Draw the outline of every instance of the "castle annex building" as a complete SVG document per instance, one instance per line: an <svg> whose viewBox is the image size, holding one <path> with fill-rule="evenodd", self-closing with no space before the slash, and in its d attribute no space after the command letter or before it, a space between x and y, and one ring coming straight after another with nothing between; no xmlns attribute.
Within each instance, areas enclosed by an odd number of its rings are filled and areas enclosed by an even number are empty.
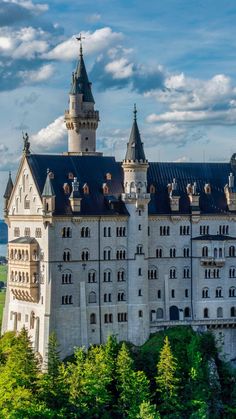
<svg viewBox="0 0 236 419"><path fill-rule="evenodd" d="M55 331L60 345L62 357L70 355L75 346L103 343L112 333L120 340L125 340L140 345L154 332L172 325L187 324L198 330L212 329L219 339L229 360L236 356L236 154L229 163L162 163L148 162L145 156L145 148L140 138L135 109L133 124L123 162L117 162L114 157L105 157L96 150L96 131L99 121L99 113L94 107L94 99L85 66L81 47L77 68L73 74L69 100L69 109L65 113L65 121L68 132L68 151L60 155L31 154L27 134L24 139L23 155L14 185L10 176L5 193L5 217L9 231L8 257L9 263L7 292L3 323L3 332L10 330L18 331L24 326L28 329L35 349L42 357L46 357L49 334Z"/></svg>

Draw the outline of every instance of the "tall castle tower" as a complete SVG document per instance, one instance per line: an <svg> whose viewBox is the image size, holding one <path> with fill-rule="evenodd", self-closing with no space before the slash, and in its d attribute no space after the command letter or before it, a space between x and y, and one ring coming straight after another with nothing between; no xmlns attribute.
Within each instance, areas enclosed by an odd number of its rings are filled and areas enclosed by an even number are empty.
<svg viewBox="0 0 236 419"><path fill-rule="evenodd" d="M122 165L124 172L124 187L125 193L122 194L122 198L130 215L128 221L128 274L129 278L128 291L128 314L129 318L128 327L128 340L138 345L142 344L149 337L149 317L148 294L148 283L147 279L148 275L148 203L151 197L147 192L147 173L148 165L141 140L136 117L137 112L135 105L134 110L134 120L128 144L125 158Z"/></svg>
<svg viewBox="0 0 236 419"><path fill-rule="evenodd" d="M93 155L102 154L96 152L96 130L98 126L99 118L99 112L93 109L95 103L91 88L91 84L89 81L83 57L82 44L80 46L80 55L76 70L72 75L71 89L69 95L69 110L65 110L65 120L68 131L68 154Z"/></svg>

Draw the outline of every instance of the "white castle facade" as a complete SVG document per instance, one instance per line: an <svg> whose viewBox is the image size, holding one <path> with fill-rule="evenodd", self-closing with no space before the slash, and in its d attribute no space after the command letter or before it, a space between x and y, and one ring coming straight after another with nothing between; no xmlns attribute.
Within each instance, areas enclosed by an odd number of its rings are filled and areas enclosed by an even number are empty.
<svg viewBox="0 0 236 419"><path fill-rule="evenodd" d="M8 249L9 265L7 292L2 331L13 330L18 331L24 326L28 329L35 349L42 357L46 358L49 335L55 330L60 346L62 357L72 354L75 346L104 343L109 335L114 334L120 340L130 341L137 345L142 345L151 333L173 325L190 325L200 332L211 328L219 340L228 359L233 360L236 356L236 160L234 154L229 163L150 163L146 159L137 124L135 109L132 129L123 162L119 163L112 157L105 157L96 151L96 131L100 115L94 108L94 101L81 50L78 64L72 79L72 85L69 98L69 109L65 114L65 120L68 131L68 152L58 155L31 154L29 140L25 137L23 156L14 185L10 176L5 193L5 219L8 225L9 239Z"/></svg>

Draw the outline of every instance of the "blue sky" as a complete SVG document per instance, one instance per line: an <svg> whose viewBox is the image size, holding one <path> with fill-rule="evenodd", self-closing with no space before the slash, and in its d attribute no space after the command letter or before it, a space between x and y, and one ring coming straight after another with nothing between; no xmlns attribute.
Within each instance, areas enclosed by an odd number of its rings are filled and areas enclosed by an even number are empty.
<svg viewBox="0 0 236 419"><path fill-rule="evenodd" d="M63 113L67 107L71 73L75 67L78 54L78 45L74 36L81 32L85 37L83 44L86 63L101 121L97 134L98 148L106 154L115 154L120 161L124 156L132 121L132 104L137 103L139 125L148 160L179 161L228 161L232 153L236 151L235 141L236 133L236 1L231 0L149 0L145 2L138 0L80 0L71 2L64 0L37 1L29 0L0 0L0 180L0 194L3 194L7 171L11 169L14 175L21 155L22 145L22 131L28 131L33 152L61 152L67 149L67 138L63 122Z"/></svg>

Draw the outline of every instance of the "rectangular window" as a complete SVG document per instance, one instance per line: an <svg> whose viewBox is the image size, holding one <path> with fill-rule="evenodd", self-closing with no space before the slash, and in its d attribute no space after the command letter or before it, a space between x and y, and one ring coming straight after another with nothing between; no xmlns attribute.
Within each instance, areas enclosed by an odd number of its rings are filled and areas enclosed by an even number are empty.
<svg viewBox="0 0 236 419"><path fill-rule="evenodd" d="M14 237L20 237L20 231L19 227L15 227L14 230Z"/></svg>
<svg viewBox="0 0 236 419"><path fill-rule="evenodd" d="M127 313L118 313L117 320L118 318L118 322L127 322Z"/></svg>
<svg viewBox="0 0 236 419"><path fill-rule="evenodd" d="M42 233L41 228L36 228L35 233L35 237L37 238L41 238L42 237Z"/></svg>
<svg viewBox="0 0 236 419"><path fill-rule="evenodd" d="M30 228L26 227L24 231L24 236L26 237L30 237Z"/></svg>
<svg viewBox="0 0 236 419"><path fill-rule="evenodd" d="M171 291L171 297L174 298L175 298L175 290L173 288Z"/></svg>

